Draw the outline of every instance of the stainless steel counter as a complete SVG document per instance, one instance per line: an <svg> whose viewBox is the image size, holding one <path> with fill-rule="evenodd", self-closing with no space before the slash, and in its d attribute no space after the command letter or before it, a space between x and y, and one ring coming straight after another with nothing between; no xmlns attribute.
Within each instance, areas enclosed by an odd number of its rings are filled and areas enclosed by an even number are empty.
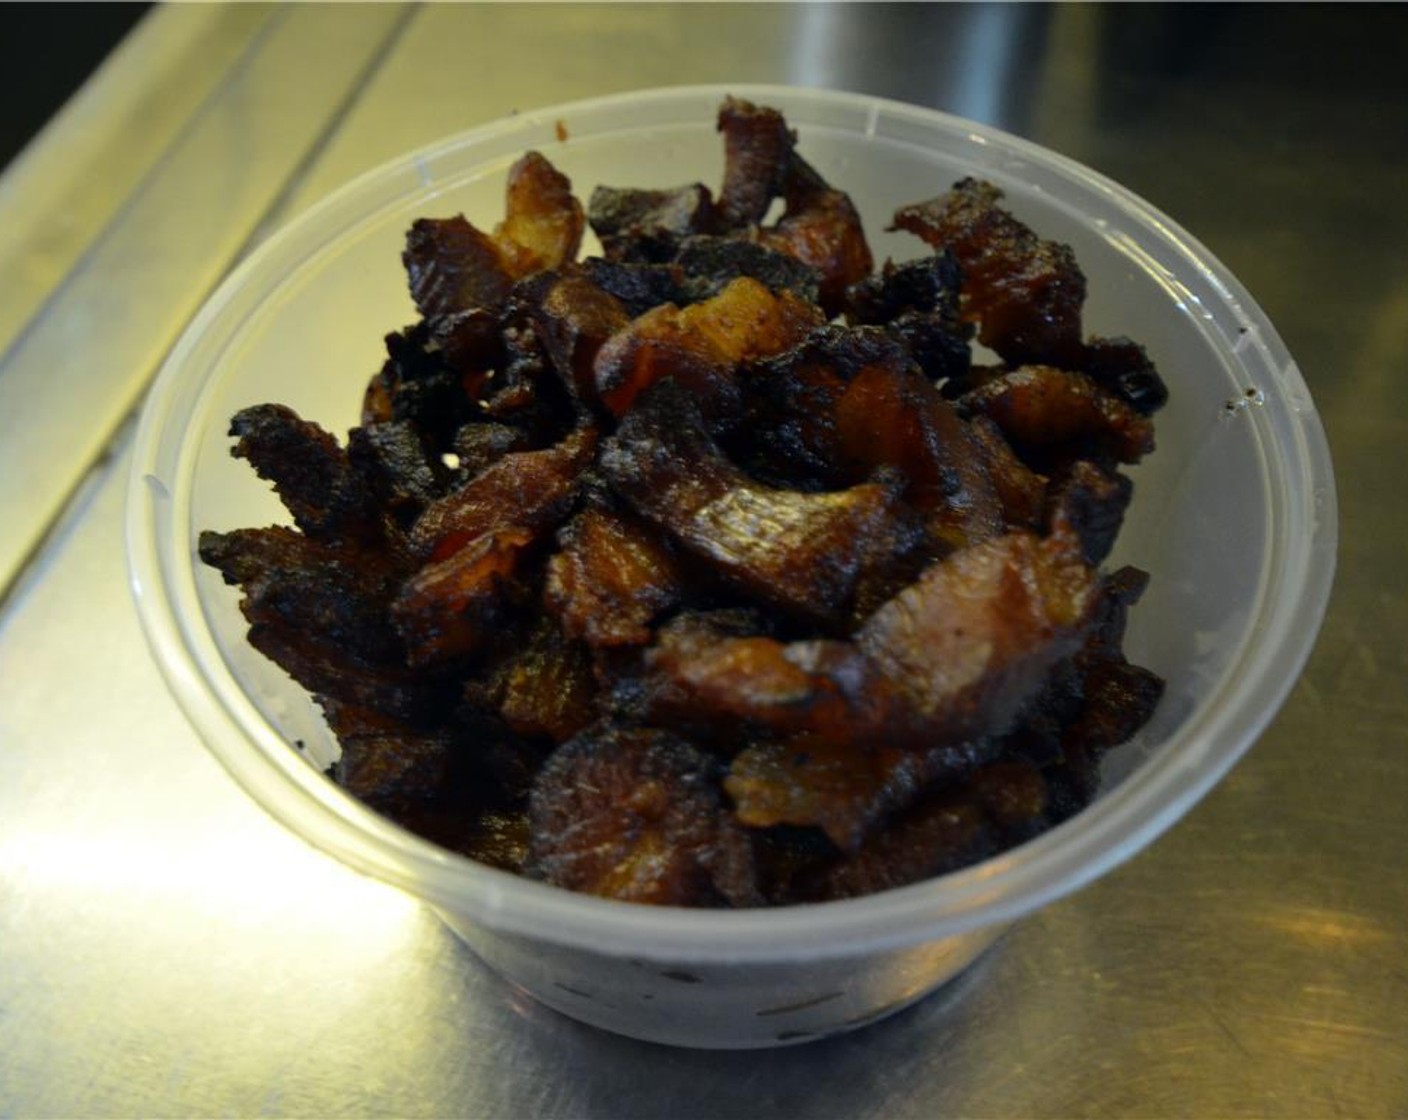
<svg viewBox="0 0 1408 1120"><path fill-rule="evenodd" d="M1408 1114L1408 741L1405 450L1408 443L1408 220L1408 9L1401 8L710 6L171 7L156 11L0 183L0 865L0 1115L943 1116L1400 1116ZM1340 576L1315 656L1281 715L1231 777L1149 852L1013 930L968 976L911 1011L848 1037L772 1053L675 1052L599 1033L529 1004L486 971L419 905L316 854L263 816L202 750L151 666L128 598L120 532L130 414L162 356L217 280L260 238L339 183L401 151L520 109L639 87L715 80L827 85L922 103L1007 128L1097 167L1177 217L1233 269L1263 304L1302 366L1330 433L1342 503Z"/></svg>

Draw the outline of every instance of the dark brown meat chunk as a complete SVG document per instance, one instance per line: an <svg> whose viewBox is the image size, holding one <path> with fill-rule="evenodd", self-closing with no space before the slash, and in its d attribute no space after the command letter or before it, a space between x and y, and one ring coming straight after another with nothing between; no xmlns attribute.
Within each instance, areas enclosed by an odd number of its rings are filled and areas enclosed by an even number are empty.
<svg viewBox="0 0 1408 1120"><path fill-rule="evenodd" d="M1076 543L1066 535L1040 538L1028 533L1014 533L959 551L926 571L917 582L876 611L857 634L857 645L901 697L905 719L917 734L951 742L1005 733L1040 687L1053 666L1080 646L1097 600L1095 573L1081 561Z"/></svg>
<svg viewBox="0 0 1408 1120"><path fill-rule="evenodd" d="M709 616L684 615L662 628L645 658L648 713L659 722L683 722L689 726L744 735L753 732L782 736L805 734L834 743L858 743L874 737L883 719L881 686L854 645L833 639L785 643L763 633L737 633L734 628L717 626Z"/></svg>
<svg viewBox="0 0 1408 1120"><path fill-rule="evenodd" d="M579 202L572 196L570 182L537 152L528 152L510 168L506 190L506 217L489 236L459 215L445 219L420 218L411 227L402 259L407 270L412 298L427 320L479 309L497 309L507 300L513 282L532 273L559 267L576 256L586 222Z"/></svg>
<svg viewBox="0 0 1408 1120"><path fill-rule="evenodd" d="M202 560L220 570L226 581L242 588L241 611L250 624L249 639L252 645L325 703L330 699L425 728L444 715L448 701L443 681L407 668L404 642L390 623L389 605L401 578L401 568L389 554L312 541L291 528L273 528L201 534L199 549Z"/></svg>
<svg viewBox="0 0 1408 1120"><path fill-rule="evenodd" d="M592 503L564 528L559 537L559 549L549 561L546 600L568 635L595 648L646 645L651 639L650 623L660 614L678 603L684 591L683 577L674 555L654 530L633 518Z"/></svg>
<svg viewBox="0 0 1408 1120"><path fill-rule="evenodd" d="M808 303L817 303L821 272L792 253L777 250L756 242L733 237L695 236L683 242L673 262L683 276L686 298L691 302L710 298L722 291L734 280L744 276L756 280L774 293L786 290Z"/></svg>
<svg viewBox="0 0 1408 1120"><path fill-rule="evenodd" d="M907 312L935 313L955 335L965 335L960 316L960 298L962 272L953 253L945 251L927 257L897 265L887 260L879 273L864 278L851 286L846 293L847 320L857 324L886 325Z"/></svg>
<svg viewBox="0 0 1408 1120"><path fill-rule="evenodd" d="M1168 401L1167 387L1144 347L1129 339L1122 338L1092 338L1086 346L1082 369L1096 384L1115 395L1141 415L1150 416L1160 410Z"/></svg>
<svg viewBox="0 0 1408 1120"><path fill-rule="evenodd" d="M228 584L241 586L241 608L249 622L316 636L365 664L397 665L404 660L405 650L386 613L404 572L385 554L315 541L288 527L235 530L227 533L203 532L198 542L201 561L218 569Z"/></svg>
<svg viewBox="0 0 1408 1120"><path fill-rule="evenodd" d="M1099 659L1088 671L1084 685L1085 705L1067 733L1068 741L1098 755L1127 741L1150 719L1163 693L1164 681L1151 671L1130 663L1119 656Z"/></svg>
<svg viewBox="0 0 1408 1120"><path fill-rule="evenodd" d="M796 344L821 321L817 310L786 291L774 295L756 281L745 277L734 280L715 297L682 309L667 304L646 313L606 341L596 356L594 376L598 398L616 416L624 415L642 392L666 375L696 394L707 410L726 409L736 393L735 370L740 363L780 352Z"/></svg>
<svg viewBox="0 0 1408 1120"><path fill-rule="evenodd" d="M444 559L483 535L497 530L520 529L534 539L552 530L567 514L598 441L594 428L583 427L556 446L540 451L511 452L502 456L465 485L428 506L412 528L411 541L420 556L436 560Z"/></svg>
<svg viewBox="0 0 1408 1120"><path fill-rule="evenodd" d="M970 340L974 329L960 318L961 272L953 255L945 252L897 266L888 260L880 273L852 285L846 292L846 311L849 322L884 326L888 333L902 343L924 375L936 383L967 377L971 364Z"/></svg>
<svg viewBox="0 0 1408 1120"><path fill-rule="evenodd" d="M965 178L944 196L898 210L893 226L914 233L936 250L954 254L963 271L963 305L965 317L979 324L979 340L1011 364L1046 363L1077 370L1083 354L1081 315L1087 284L1069 246L1039 239L1034 232L998 205L1003 193L989 183Z"/></svg>
<svg viewBox="0 0 1408 1120"><path fill-rule="evenodd" d="M726 228L741 231L762 221L773 198L780 196L791 159L795 138L780 113L770 108L756 106L745 100L728 97L718 113L717 128L724 135L725 161L723 183L718 200L718 211Z"/></svg>
<svg viewBox="0 0 1408 1120"><path fill-rule="evenodd" d="M405 421L364 425L349 432L347 453L350 463L362 476L382 508L392 515L398 525L404 527L410 524L430 502L441 496L450 483L451 473L416 426Z"/></svg>
<svg viewBox="0 0 1408 1120"><path fill-rule="evenodd" d="M628 730L606 728L585 732L558 749L541 771L530 800L533 841L528 871L554 885L627 901L665 905L755 905L758 901L751 846L745 833L729 814L719 794L716 762L668 732L648 729Z"/></svg>
<svg viewBox="0 0 1408 1120"><path fill-rule="evenodd" d="M752 827L768 827L782 824L819 827L840 850L854 852L876 821L907 806L938 781L961 775L992 749L982 744L963 743L924 750L908 750L885 746L803 737L784 743L764 743L747 748L733 759L724 787L735 804L739 822Z"/></svg>
<svg viewBox="0 0 1408 1120"><path fill-rule="evenodd" d="M478 308L492 309L502 305L513 280L502 262L494 239L476 228L461 215L445 219L422 218L414 222L408 234L402 259L408 275L411 295L418 310L428 319Z"/></svg>
<svg viewBox="0 0 1408 1120"><path fill-rule="evenodd" d="M1007 527L1013 529L1034 529L1043 527L1048 479L1030 469L1020 460L995 424L985 416L975 416L967 424L967 432L984 472L996 491Z"/></svg>
<svg viewBox="0 0 1408 1120"><path fill-rule="evenodd" d="M997 488L986 470L981 450L953 408L916 369L880 363L863 369L848 385L836 404L836 433L840 460L865 473L887 465L900 470L908 480L907 499L926 516L933 538L950 548L966 547L1001 534L1005 525L1004 511Z"/></svg>
<svg viewBox="0 0 1408 1120"><path fill-rule="evenodd" d="M380 371L371 379L364 395L361 420L364 425L396 421L415 424L436 451L444 451L457 428L472 419L479 419L476 403L489 369L465 373L451 364L430 323L424 321L400 333L393 333L384 338L388 356Z"/></svg>
<svg viewBox="0 0 1408 1120"><path fill-rule="evenodd" d="M868 277L874 264L860 217L846 193L830 188L815 171L794 153L789 161L784 179L785 212L774 226L760 230L756 237L764 246L787 253L815 269L821 275L817 300L829 318L838 314L845 308L847 288Z"/></svg>
<svg viewBox="0 0 1408 1120"><path fill-rule="evenodd" d="M512 526L483 531L442 559L428 563L407 580L391 607L391 616L407 647L407 662L418 668L458 659L478 651L491 641L508 613L527 598L527 590L518 580L527 556L546 530Z"/></svg>
<svg viewBox="0 0 1408 1120"><path fill-rule="evenodd" d="M878 560L871 551L894 543L898 518L896 488L872 482L834 493L809 494L758 485L728 460L708 435L696 404L673 382L663 382L626 417L599 457L601 469L613 489L646 519L664 529L673 540L725 580L774 607L800 618L832 623L846 611L860 573Z"/></svg>
<svg viewBox="0 0 1408 1120"><path fill-rule="evenodd" d="M1133 492L1133 484L1128 477L1102 468L1087 460L1078 460L1053 487L1049 499L1048 524L1052 526L1064 521L1078 535L1085 562L1093 567L1102 563L1112 550Z"/></svg>
<svg viewBox="0 0 1408 1120"><path fill-rule="evenodd" d="M471 480L510 453L532 450L529 434L521 428L490 421L478 421L463 425L455 433L451 443L451 451L458 460L457 476L463 481Z"/></svg>
<svg viewBox="0 0 1408 1120"><path fill-rule="evenodd" d="M513 733L522 736L545 737L561 744L597 719L596 689L589 653L579 644L566 638L552 618L542 615L525 642L469 684L465 697L476 707L493 711Z"/></svg>
<svg viewBox="0 0 1408 1120"><path fill-rule="evenodd" d="M716 222L711 192L704 185L696 183L673 189L657 190L598 186L591 195L588 210L588 221L600 240L607 260L635 262L661 262L670 260L685 237L709 232Z"/></svg>
<svg viewBox="0 0 1408 1120"><path fill-rule="evenodd" d="M299 528L311 538L324 541L373 541L381 537L381 519L374 496L333 436L314 423L302 420L292 409L280 405L266 404L243 409L234 416L228 433L237 439L230 454L248 460L260 477L270 481Z"/></svg>
<svg viewBox="0 0 1408 1120"><path fill-rule="evenodd" d="M943 793L925 799L868 839L856 855L832 866L812 889L815 897L826 899L856 897L923 881L978 861L995 851L995 841L984 815L971 799L956 793Z"/></svg>
<svg viewBox="0 0 1408 1120"><path fill-rule="evenodd" d="M333 768L337 780L349 793L396 820L415 807L428 805L441 799L459 749L452 732L445 728L424 731L367 709L325 699L323 705L330 726L338 738L342 753Z"/></svg>
<svg viewBox="0 0 1408 1120"><path fill-rule="evenodd" d="M1079 458L1134 464L1155 448L1152 423L1082 374L1068 372L1049 366L1026 366L987 381L960 399L959 410L966 415L986 415L994 421L1025 461L1041 470L1042 465L1066 463Z"/></svg>
<svg viewBox="0 0 1408 1120"><path fill-rule="evenodd" d="M618 262L592 256L581 262L579 266L582 275L595 285L616 298L633 319L656 307L669 303L679 306L694 302L684 283L683 272L674 264Z"/></svg>
<svg viewBox="0 0 1408 1120"><path fill-rule="evenodd" d="M569 274L555 281L533 313L534 329L553 366L576 400L589 408L598 402L593 367L598 353L608 338L627 327L632 318L621 302L580 274Z"/></svg>

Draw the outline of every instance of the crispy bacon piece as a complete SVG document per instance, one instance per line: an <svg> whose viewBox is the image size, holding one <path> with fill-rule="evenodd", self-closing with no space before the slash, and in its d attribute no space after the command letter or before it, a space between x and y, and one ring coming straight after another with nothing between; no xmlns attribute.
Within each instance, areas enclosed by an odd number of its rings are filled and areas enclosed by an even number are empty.
<svg viewBox="0 0 1408 1120"><path fill-rule="evenodd" d="M595 285L619 300L631 318L637 318L652 309L668 303L680 306L693 302L690 291L685 287L683 274L675 264L621 262L592 257L581 262L579 266L582 275Z"/></svg>
<svg viewBox="0 0 1408 1120"><path fill-rule="evenodd" d="M1007 732L1055 664L1078 648L1090 623L1097 599L1096 574L1081 561L1076 543L1065 534L1043 538L1019 531L961 550L926 571L919 580L876 611L857 634L856 644L901 698L905 719L917 732L946 741L973 739Z"/></svg>
<svg viewBox="0 0 1408 1120"><path fill-rule="evenodd" d="M673 735L662 730L598 728L581 734L558 749L540 772L531 797L532 844L528 872L557 886L628 901L666 905L755 905L759 902L751 846L745 833L729 814L718 791L716 762Z"/></svg>
<svg viewBox="0 0 1408 1120"><path fill-rule="evenodd" d="M567 513L597 444L597 433L592 427L582 427L555 447L539 451L511 452L496 460L467 484L429 505L412 527L411 543L420 556L440 561L489 532L513 528L523 531L532 540L553 529Z"/></svg>
<svg viewBox="0 0 1408 1120"><path fill-rule="evenodd" d="M1086 346L1082 369L1096 384L1117 396L1142 416L1151 416L1167 403L1168 389L1144 347L1126 337L1115 338L1092 338Z"/></svg>
<svg viewBox="0 0 1408 1120"><path fill-rule="evenodd" d="M782 736L805 734L831 742L859 742L875 734L883 719L880 684L854 645L833 639L785 643L763 633L742 633L707 616L684 615L663 627L646 656L649 714L660 722L685 720L690 726L751 730Z"/></svg>
<svg viewBox="0 0 1408 1120"><path fill-rule="evenodd" d="M576 258L586 223L583 209L572 193L570 181L539 153L530 150L517 161L509 171L506 195L506 217L494 230L495 246L506 273L513 281L540 271L558 268Z"/></svg>
<svg viewBox="0 0 1408 1120"><path fill-rule="evenodd" d="M706 186L696 183L674 189L658 190L598 186L591 195L588 210L588 221L600 240L606 259L615 261L660 262L671 260L682 241L691 235L707 233L716 223L712 194Z"/></svg>
<svg viewBox="0 0 1408 1120"><path fill-rule="evenodd" d="M417 555L430 561L406 582L391 607L392 617L406 641L411 665L425 665L466 656L484 647L505 614L523 595L517 581L526 559L568 513L596 444L595 430L584 427L558 445L543 451L506 454L465 486L428 506L412 527L409 540Z"/></svg>
<svg viewBox="0 0 1408 1120"><path fill-rule="evenodd" d="M756 238L764 246L785 252L817 270L821 276L817 301L830 318L845 308L847 288L868 277L874 264L860 217L848 195L832 188L799 156L793 153L788 163L784 181L785 212L774 226L760 230Z"/></svg>
<svg viewBox="0 0 1408 1120"><path fill-rule="evenodd" d="M762 221L773 198L781 194L795 141L781 113L771 108L756 106L746 100L728 97L720 109L716 127L724 135L725 161L723 181L718 200L718 210L725 227L741 231Z"/></svg>
<svg viewBox="0 0 1408 1120"><path fill-rule="evenodd" d="M514 281L538 271L556 268L575 258L586 222L579 202L572 196L570 182L539 153L529 151L510 168L506 192L506 217L489 236L460 215L444 219L421 218L412 224L402 258L408 274L412 298L426 320L478 309L498 309L506 300Z"/></svg>
<svg viewBox="0 0 1408 1120"><path fill-rule="evenodd" d="M706 404L729 401L735 391L735 369L740 363L782 351L799 342L821 319L815 308L788 292L772 293L757 281L740 276L715 297L682 309L666 304L646 313L604 343L596 355L594 375L599 399L617 416L625 414L639 394L666 375L697 394Z"/></svg>
<svg viewBox="0 0 1408 1120"><path fill-rule="evenodd" d="M459 747L453 733L445 726L429 730L419 729L393 717L368 708L325 698L321 702L330 727L338 739L342 754L332 768L340 785L354 796L385 813L398 817L412 808L442 799Z"/></svg>
<svg viewBox="0 0 1408 1120"><path fill-rule="evenodd" d="M477 308L496 309L506 299L513 280L503 263L494 239L476 228L461 214L447 219L422 218L415 221L408 233L402 260L407 271L412 298L421 314L428 319Z"/></svg>
<svg viewBox="0 0 1408 1120"><path fill-rule="evenodd" d="M419 667L459 658L476 652L491 640L508 610L526 596L514 586L526 553L536 544L543 531L514 526L484 530L440 560L429 563L408 579L391 606L391 616L407 645L407 663Z"/></svg>
<svg viewBox="0 0 1408 1120"><path fill-rule="evenodd" d="M684 297L690 302L711 298L721 292L733 281L741 277L757 280L772 292L788 291L807 303L817 303L821 275L819 270L790 253L737 237L695 236L684 240L672 263L683 276Z"/></svg>
<svg viewBox="0 0 1408 1120"><path fill-rule="evenodd" d="M880 744L867 744L804 736L789 741L754 744L734 758L723 786L735 804L739 822L752 827L768 827L782 824L819 827L840 850L854 853L875 821L908 805L938 781L962 774L993 749L982 743L962 743L921 750L908 750Z"/></svg>
<svg viewBox="0 0 1408 1120"><path fill-rule="evenodd" d="M450 448L458 460L458 477L462 482L473 479L508 454L532 450L529 434L521 428L491 421L479 421L461 426L455 433Z"/></svg>
<svg viewBox="0 0 1408 1120"><path fill-rule="evenodd" d="M317 542L288 527L201 533L198 550L202 560L220 570L227 583L242 587L241 611L250 623L249 640L254 647L275 662L312 693L424 726L444 710L444 688L435 678L407 669L405 646L388 618L388 606L401 580L401 569L389 553Z"/></svg>
<svg viewBox="0 0 1408 1120"><path fill-rule="evenodd" d="M597 719L595 684L589 654L580 644L568 640L550 617L541 615L525 644L495 664L482 678L470 682L465 697L476 707L494 711L510 730L520 736L546 737L561 744Z"/></svg>
<svg viewBox="0 0 1408 1120"><path fill-rule="evenodd" d="M959 316L962 273L952 253L944 252L897 266L887 260L880 273L852 285L846 292L846 313L849 323L882 325L886 332L903 344L924 374L937 384L966 377L971 366L970 340L974 329Z"/></svg>
<svg viewBox="0 0 1408 1120"><path fill-rule="evenodd" d="M568 274L555 281L533 313L534 328L556 371L576 399L589 407L597 402L594 366L598 353L609 338L629 325L631 317L622 302L580 274Z"/></svg>
<svg viewBox="0 0 1408 1120"><path fill-rule="evenodd" d="M595 648L646 645L652 638L651 621L680 601L684 588L683 577L673 553L655 532L637 519L592 503L559 533L559 548L549 562L545 601L557 615L566 634Z"/></svg>
<svg viewBox="0 0 1408 1120"><path fill-rule="evenodd" d="M706 431L697 404L675 382L663 382L625 417L613 438L603 448L599 464L611 487L642 515L729 583L796 617L827 623L845 612L861 572L878 562L902 531L896 486L870 482L839 492L812 494L770 488L756 483L726 459Z"/></svg>
<svg viewBox="0 0 1408 1120"><path fill-rule="evenodd" d="M1003 193L991 184L969 178L958 182L951 191L933 200L901 208L894 216L894 227L912 232L936 250L953 252L963 271L963 312L966 319L979 323L979 340L1010 364L1045 363L1078 370L1084 349L1081 339L1081 314L1087 283L1069 246L1039 239L1034 232L998 205Z"/></svg>
<svg viewBox="0 0 1408 1120"><path fill-rule="evenodd" d="M1103 562L1112 549L1133 493L1133 484L1129 478L1085 460L1078 460L1054 486L1050 495L1047 517L1051 527L1063 522L1078 534L1085 562L1093 567Z"/></svg>
<svg viewBox="0 0 1408 1120"><path fill-rule="evenodd" d="M992 853L995 847L994 838L980 808L960 793L948 792L927 797L884 828L873 833L854 856L833 865L812 888L813 897L824 899L856 897L923 881L975 862Z"/></svg>
<svg viewBox="0 0 1408 1120"><path fill-rule="evenodd" d="M897 265L887 260L880 272L862 279L848 288L846 295L847 321L856 324L883 325L891 323L908 312L934 313L952 332L961 337L971 333L971 327L965 331L960 318L960 296L962 272L952 252L943 251L927 257Z"/></svg>
<svg viewBox="0 0 1408 1120"><path fill-rule="evenodd" d="M349 433L347 450L349 462L362 476L384 510L391 514L398 525L405 526L415 519L425 506L443 494L450 481L450 472L441 459L435 455L427 440L415 425L404 421L362 425Z"/></svg>
<svg viewBox="0 0 1408 1120"><path fill-rule="evenodd" d="M248 460L260 477L270 481L299 528L313 539L327 541L373 541L381 538L382 522L373 494L333 436L313 422L304 421L291 409L283 405L265 404L243 409L232 418L229 434L237 439L230 454Z"/></svg>
<svg viewBox="0 0 1408 1120"><path fill-rule="evenodd" d="M885 465L900 470L908 480L907 499L927 515L932 536L951 548L964 547L1000 535L1005 526L1004 509L979 447L953 408L916 369L878 363L864 368L851 380L835 406L838 450L843 460L866 472Z"/></svg>
<svg viewBox="0 0 1408 1120"><path fill-rule="evenodd" d="M1026 366L991 379L959 399L959 409L966 415L985 415L992 419L1028 463L1068 462L1076 458L1104 459L1133 464L1154 450L1153 424L1116 397L1104 391L1083 374L1067 372L1050 366Z"/></svg>
<svg viewBox="0 0 1408 1120"><path fill-rule="evenodd" d="M424 321L402 332L385 336L388 357L379 372L369 382L363 400L361 420L364 425L397 421L414 424L436 450L444 451L457 428L472 419L479 419L475 405L487 378L489 365L497 362L501 348L496 319L494 353L482 356L486 365L460 368L451 363L448 352L437 337L437 327L443 325L453 334L453 325L461 316L451 316L433 325ZM465 312L463 316L477 316L480 312Z"/></svg>
<svg viewBox="0 0 1408 1120"><path fill-rule="evenodd" d="M990 479L999 499L1007 527L1014 529L1034 529L1043 526L1048 480L1030 469L1020 460L995 424L985 416L972 417L967 426L967 432L985 475Z"/></svg>

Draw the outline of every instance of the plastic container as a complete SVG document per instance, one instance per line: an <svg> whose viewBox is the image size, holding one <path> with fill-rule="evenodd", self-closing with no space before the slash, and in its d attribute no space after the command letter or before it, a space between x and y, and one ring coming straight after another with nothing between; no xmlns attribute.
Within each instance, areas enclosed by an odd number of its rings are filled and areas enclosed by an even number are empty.
<svg viewBox="0 0 1408 1120"><path fill-rule="evenodd" d="M1270 323L1229 272L1171 220L1104 177L1022 140L940 113L856 95L787 88L679 88L606 98L515 116L397 160L357 180L275 235L230 276L185 333L154 386L137 436L127 526L132 578L143 626L170 687L210 749L261 806L308 842L427 901L489 964L541 1001L579 1019L640 1038L701 1047L759 1047L817 1038L873 1021L914 1001L963 969L1014 919L1084 884L1141 848L1191 807L1253 742L1288 693L1310 650L1332 583L1336 529L1332 474L1323 432L1303 381ZM478 865L409 834L345 796L320 773L338 750L308 696L246 644L236 593L195 558L197 532L286 520L268 489L228 453L227 420L240 406L278 400L336 431L355 425L364 381L381 363L381 335L415 319L398 260L405 230L416 216L463 213L486 227L500 218L505 170L526 148L540 148L571 177L581 198L597 184L651 186L720 181L723 155L713 116L727 91L784 110L809 161L858 203L878 260L920 256L921 243L883 230L896 206L935 195L968 174L1002 186L1014 211L1046 237L1070 242L1089 279L1086 332L1128 335L1145 342L1172 388L1172 404L1158 416L1158 451L1136 471L1136 498L1112 563L1134 563L1154 573L1150 590L1133 614L1127 653L1168 679L1167 697L1138 739L1109 757L1102 795L1084 813L1026 845L954 875L861 899L759 911L707 912L637 906L572 894Z"/></svg>

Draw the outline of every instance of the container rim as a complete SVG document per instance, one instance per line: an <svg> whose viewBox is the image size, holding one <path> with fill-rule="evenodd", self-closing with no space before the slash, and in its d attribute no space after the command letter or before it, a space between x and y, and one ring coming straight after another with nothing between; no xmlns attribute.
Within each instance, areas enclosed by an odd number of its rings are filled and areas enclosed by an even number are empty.
<svg viewBox="0 0 1408 1120"><path fill-rule="evenodd" d="M257 802L290 830L352 867L489 928L621 956L708 962L755 962L857 954L948 936L1012 919L1075 890L1136 852L1174 822L1234 764L1274 716L1310 654L1328 599L1335 566L1336 514L1333 475L1325 435L1302 377L1269 320L1229 271L1177 223L1111 179L1027 140L938 111L860 94L786 86L741 84L669 87L584 100L511 116L422 148L361 175L274 234L232 272L187 328L152 385L138 427L128 488L125 532L131 586L146 639L173 695L214 755ZM258 281L285 277L357 222L412 193L440 186L429 169L448 156L483 152L485 161L547 139L557 120L569 120L574 139L645 127L620 120L649 110L652 124L706 121L727 93L780 107L794 127L850 127L884 138L889 127L956 140L975 152L1032 170L1116 214L1199 278L1249 332L1226 350L1240 362L1252 363L1277 407L1256 410L1257 436L1283 470L1272 474L1270 530L1274 559L1262 581L1244 642L1213 693L1119 786L1068 822L1005 854L940 878L856 899L756 910L717 911L645 906L576 894L472 862L401 829L338 790L291 749L245 696L214 645L194 588L194 545L186 518L194 456L170 436L184 430L220 350L270 293Z"/></svg>

